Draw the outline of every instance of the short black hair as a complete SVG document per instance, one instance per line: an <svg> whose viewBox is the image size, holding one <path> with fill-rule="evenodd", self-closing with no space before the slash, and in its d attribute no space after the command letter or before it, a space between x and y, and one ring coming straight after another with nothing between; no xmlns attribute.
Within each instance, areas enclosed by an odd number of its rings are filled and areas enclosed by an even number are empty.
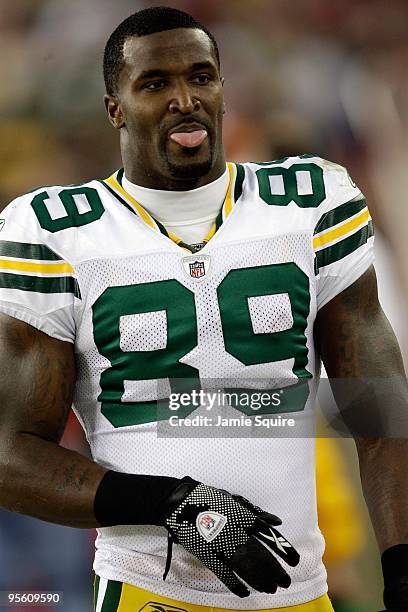
<svg viewBox="0 0 408 612"><path fill-rule="evenodd" d="M104 80L107 94L114 94L116 90L119 76L124 64L123 53L123 47L125 42L129 37L136 36L143 36L163 31L179 28L193 28L202 30L208 36L212 43L217 61L219 67L220 63L219 52L216 40L208 29L189 14L174 8L162 6L158 6L141 10L131 15L127 18L113 31L106 44L104 52L103 66Z"/></svg>

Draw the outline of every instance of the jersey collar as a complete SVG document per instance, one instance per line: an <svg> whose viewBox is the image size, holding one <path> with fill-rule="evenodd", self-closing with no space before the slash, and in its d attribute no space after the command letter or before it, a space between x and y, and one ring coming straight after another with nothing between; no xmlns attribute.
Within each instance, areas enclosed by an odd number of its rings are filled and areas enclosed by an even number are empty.
<svg viewBox="0 0 408 612"><path fill-rule="evenodd" d="M113 195L133 213L137 215L141 221L155 231L161 233L171 240L180 247L189 252L195 252L189 245L183 242L181 238L170 232L157 220L134 198L123 188L122 179L124 172L122 168L103 181L105 185ZM242 165L228 162L229 180L227 192L222 206L210 230L204 238L202 243L204 247L217 231L230 215L235 204L242 193L242 187L245 173Z"/></svg>

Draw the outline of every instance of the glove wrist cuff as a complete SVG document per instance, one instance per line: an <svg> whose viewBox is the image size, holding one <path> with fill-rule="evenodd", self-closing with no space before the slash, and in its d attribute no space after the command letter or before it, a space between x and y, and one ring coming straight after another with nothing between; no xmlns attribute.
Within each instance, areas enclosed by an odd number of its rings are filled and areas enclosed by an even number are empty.
<svg viewBox="0 0 408 612"><path fill-rule="evenodd" d="M95 495L94 504L94 514L100 526L147 524L148 525L163 525L167 515L167 499L180 482L180 479L162 476L154 476L130 474L112 471L107 471L101 481Z"/></svg>
<svg viewBox="0 0 408 612"><path fill-rule="evenodd" d="M400 544L389 548L383 553L381 558L384 580L384 601L387 608L392 608L396 606L401 606L401 610L406 608L408 604L408 544Z"/></svg>
<svg viewBox="0 0 408 612"><path fill-rule="evenodd" d="M170 494L166 499L163 506L163 511L168 518L174 511L188 496L200 483L193 479L187 476L179 480L177 485L173 489Z"/></svg>

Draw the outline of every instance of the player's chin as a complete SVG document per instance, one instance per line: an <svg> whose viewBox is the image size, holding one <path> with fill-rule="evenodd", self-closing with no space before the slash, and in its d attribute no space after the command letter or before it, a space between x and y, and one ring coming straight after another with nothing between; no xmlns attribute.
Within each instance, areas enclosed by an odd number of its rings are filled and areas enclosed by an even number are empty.
<svg viewBox="0 0 408 612"><path fill-rule="evenodd" d="M212 156L209 150L203 151L188 149L182 153L185 154L175 156L171 155L168 155L167 160L169 172L173 177L182 179L195 178L199 178L207 174L212 169Z"/></svg>

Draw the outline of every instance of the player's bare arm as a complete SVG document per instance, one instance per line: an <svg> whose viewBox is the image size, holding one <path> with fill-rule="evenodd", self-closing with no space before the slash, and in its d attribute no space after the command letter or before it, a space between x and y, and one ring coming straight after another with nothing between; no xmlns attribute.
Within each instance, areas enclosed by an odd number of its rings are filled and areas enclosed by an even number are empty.
<svg viewBox="0 0 408 612"><path fill-rule="evenodd" d="M48 521L75 527L89 528L117 524L161 524L167 527L173 538L202 560L237 596L246 597L250 593L235 574L241 575L253 588L273 593L279 585L286 589L291 583L290 577L275 558L275 553L292 566L298 564L299 556L288 542L283 556L279 548L265 540L270 550L261 545L256 538L270 537L270 533L281 535L275 528L281 521L245 500L220 491L217 500L213 500L214 511L221 511L230 518L222 542L214 545L214 560L208 564L208 553L201 555L201 536L195 525L195 519L187 524L184 514L187 505L190 515L197 514L208 498L209 506L215 490L189 478L181 479L141 476L110 471L76 452L59 446L72 403L75 380L75 363L73 345L50 337L25 323L2 314L0 318L1 361L4 366L0 390L2 405L1 430L0 505L8 509ZM235 556L230 553L239 547L241 551ZM218 559L222 553L224 561Z"/></svg>
<svg viewBox="0 0 408 612"><path fill-rule="evenodd" d="M363 393L351 406L347 404L347 398L335 394L341 410L346 405L346 411L361 411L365 415L378 416L389 408L389 399L381 388L381 381L392 380L394 394L391 401L399 403L399 410L408 412L408 391L401 354L393 331L378 302L376 276L371 267L361 278L321 309L316 322L317 341L329 378L351 378L357 380L379 380L378 393L370 393L366 398ZM393 550L402 554L400 545L408 545L408 477L405 467L408 454L408 440L384 436L374 438L362 435L356 439L363 490L381 552Z"/></svg>
<svg viewBox="0 0 408 612"><path fill-rule="evenodd" d="M0 318L0 358L2 365L2 375L0 383L1 411L0 445L2 450L0 468L0 504L7 509L30 515L48 521L76 527L90 528L98 525L93 512L93 503L97 487L106 470L78 453L59 446L71 406L75 379L75 365L73 345L50 337L26 323L2 314Z"/></svg>
<svg viewBox="0 0 408 612"><path fill-rule="evenodd" d="M162 498L178 483L177 479L156 477L155 496L151 478L111 472L77 452L59 446L71 408L76 377L74 350L71 343L58 340L17 319L0 314L0 336L1 340L0 359L3 367L0 391L2 409L1 421L0 505L5 508L51 522L82 528L98 527L102 524L130 524L159 522L151 511L157 496ZM139 514L131 509L137 504L143 508Z"/></svg>

